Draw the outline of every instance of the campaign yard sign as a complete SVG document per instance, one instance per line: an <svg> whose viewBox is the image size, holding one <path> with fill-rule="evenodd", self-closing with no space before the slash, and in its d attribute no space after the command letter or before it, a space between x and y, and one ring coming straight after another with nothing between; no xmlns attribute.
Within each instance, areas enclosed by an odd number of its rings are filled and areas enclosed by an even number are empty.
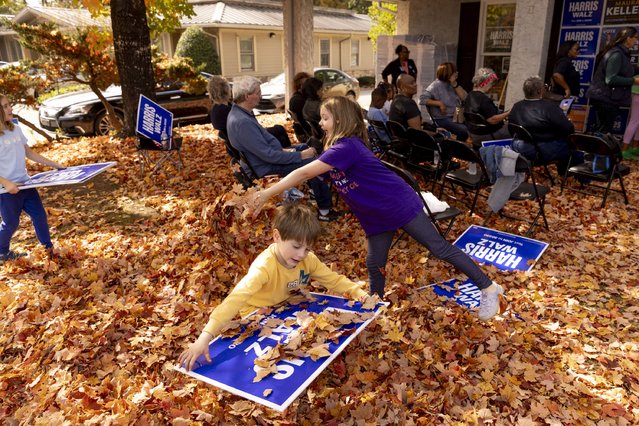
<svg viewBox="0 0 639 426"><path fill-rule="evenodd" d="M430 288L439 296L445 297L454 301L461 306L466 307L470 309L480 307L481 292L477 286L469 279L462 281L456 279L452 279L440 283L428 285L419 288L419 290Z"/></svg>
<svg viewBox="0 0 639 426"><path fill-rule="evenodd" d="M338 341L330 343L328 349L330 356L313 361L310 357L306 358L285 359L277 363L278 374L270 375L255 383L253 381L259 368L254 365L254 360L271 349L279 342L285 343L293 331L299 328L296 324L289 326L282 324L275 328L270 336L259 337L259 331L239 344L234 343L235 337L225 338L220 336L210 343L209 350L213 362L208 365L202 356L198 361L199 367L189 372L178 366L177 370L195 378L278 411L284 411L307 387L379 313L383 303L379 303L374 310L374 315L363 323L344 324L341 328L354 329L352 333L340 337ZM326 310L340 310L350 312L370 312L362 309L359 302L353 302L341 297L311 293L316 300L288 306L278 312L274 312L260 322L262 326L271 319L293 320L299 312L305 311L319 313Z"/></svg>
<svg viewBox="0 0 639 426"><path fill-rule="evenodd" d="M171 140L173 121L173 114L169 111L159 105L143 95L140 95L137 114L137 123L136 132L156 142L161 146L163 140Z"/></svg>
<svg viewBox="0 0 639 426"><path fill-rule="evenodd" d="M20 189L24 189L49 186L77 184L86 182L107 169L116 165L116 162L106 162L102 163L95 163L69 167L64 169L54 170L43 172L30 177L30 179L23 183L18 185ZM7 191L0 185L0 193L4 193Z"/></svg>
<svg viewBox="0 0 639 426"><path fill-rule="evenodd" d="M548 243L475 225L470 225L453 244L480 263L493 265L499 269L508 271L512 270L529 271L541 256L548 246Z"/></svg>
<svg viewBox="0 0 639 426"><path fill-rule="evenodd" d="M481 142L482 146L483 147L494 146L511 147L512 145L513 139L511 138L509 139L502 139L485 141Z"/></svg>

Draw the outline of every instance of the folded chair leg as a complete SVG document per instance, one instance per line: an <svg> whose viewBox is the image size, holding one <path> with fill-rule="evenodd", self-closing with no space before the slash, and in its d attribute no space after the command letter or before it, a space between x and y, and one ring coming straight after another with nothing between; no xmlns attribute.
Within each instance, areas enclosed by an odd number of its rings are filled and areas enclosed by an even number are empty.
<svg viewBox="0 0 639 426"><path fill-rule="evenodd" d="M622 194L624 198L625 204L629 204L629 202L625 187L621 176L618 177L621 189Z"/></svg>
<svg viewBox="0 0 639 426"><path fill-rule="evenodd" d="M406 233L403 229L400 234L395 240L392 244L389 250L393 248L403 237Z"/></svg>

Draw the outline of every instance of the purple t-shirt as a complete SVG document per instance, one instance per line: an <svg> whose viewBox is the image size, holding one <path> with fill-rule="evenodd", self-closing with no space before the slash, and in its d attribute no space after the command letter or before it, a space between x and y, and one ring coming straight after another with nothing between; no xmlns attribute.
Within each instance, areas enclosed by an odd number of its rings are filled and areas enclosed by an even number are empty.
<svg viewBox="0 0 639 426"><path fill-rule="evenodd" d="M333 167L329 174L337 191L359 220L366 234L371 235L398 229L410 222L422 210L423 205L412 188L393 172L386 168L365 144L358 137L342 138L320 155L319 160Z"/></svg>

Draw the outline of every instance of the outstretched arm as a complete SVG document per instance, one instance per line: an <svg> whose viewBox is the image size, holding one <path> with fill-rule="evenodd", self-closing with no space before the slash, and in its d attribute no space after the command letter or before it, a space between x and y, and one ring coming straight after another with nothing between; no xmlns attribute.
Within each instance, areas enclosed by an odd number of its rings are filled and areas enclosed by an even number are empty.
<svg viewBox="0 0 639 426"><path fill-rule="evenodd" d="M295 170L276 183L268 188L258 192L253 196L252 203L255 215L259 211L264 203L273 196L281 193L286 190L296 186L310 179L330 171L333 167L319 160L314 160L308 164Z"/></svg>
<svg viewBox="0 0 639 426"><path fill-rule="evenodd" d="M64 166L54 161L50 160L34 151L29 147L25 145L25 153L26 157L35 162L57 169L64 169Z"/></svg>

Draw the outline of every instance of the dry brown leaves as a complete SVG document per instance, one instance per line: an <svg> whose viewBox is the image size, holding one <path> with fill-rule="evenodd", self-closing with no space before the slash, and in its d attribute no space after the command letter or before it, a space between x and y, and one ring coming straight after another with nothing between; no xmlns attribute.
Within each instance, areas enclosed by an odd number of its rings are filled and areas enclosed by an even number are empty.
<svg viewBox="0 0 639 426"><path fill-rule="evenodd" d="M460 306L439 300L431 291L414 291L418 286L457 276L448 266L432 258L414 242L404 239L391 251L387 269L390 306L385 315L370 324L283 414L275 412L171 370L179 353L201 330L212 307L219 303L257 254L270 242L271 205L253 222L238 203L243 191L232 179L225 150L208 125L183 128L186 170L164 172L141 179L133 141L106 138L76 139L37 148L47 156L70 165L115 160L120 164L85 186L41 189L61 259L47 262L26 219L13 239L13 249L31 251L31 258L0 267L0 416L12 424L286 424L371 425L375 424L626 425L639 423L638 237L639 163L630 163L634 170L626 180L631 202L626 206L615 193L602 211L598 199L552 188L547 208L551 231L538 230L534 237L551 245L530 273L505 273L487 267L488 274L506 287L511 309L524 320L508 315L485 325ZM327 233L315 250L321 259L352 278L366 279L365 238L354 217L326 225ZM520 223L498 219L489 226L521 235ZM459 235L469 224L482 224L483 216L459 219L451 235ZM281 115L264 118L274 123Z"/></svg>

